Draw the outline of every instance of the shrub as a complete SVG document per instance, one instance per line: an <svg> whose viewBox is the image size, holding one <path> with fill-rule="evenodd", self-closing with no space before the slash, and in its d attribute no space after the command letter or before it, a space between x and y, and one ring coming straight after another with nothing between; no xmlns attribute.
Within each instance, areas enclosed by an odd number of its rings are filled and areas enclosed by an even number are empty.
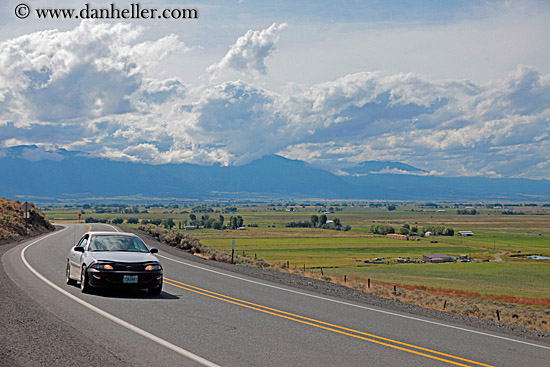
<svg viewBox="0 0 550 367"><path fill-rule="evenodd" d="M395 233L395 229L391 226L382 224L373 224L369 229L371 233L376 234L385 235Z"/></svg>

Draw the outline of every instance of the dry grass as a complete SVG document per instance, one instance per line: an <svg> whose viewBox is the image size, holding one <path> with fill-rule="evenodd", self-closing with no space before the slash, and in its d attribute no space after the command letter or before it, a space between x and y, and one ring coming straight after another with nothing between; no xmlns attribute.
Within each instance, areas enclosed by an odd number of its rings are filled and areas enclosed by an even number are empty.
<svg viewBox="0 0 550 367"><path fill-rule="evenodd" d="M288 269L284 266L275 266L277 270L293 273L314 279L318 279L349 287L356 290L389 299L393 299L405 303L452 313L503 323L546 332L550 332L550 299L491 295L484 295L473 292L468 292L453 290L448 290L418 286L406 286L396 285L394 290L394 285L370 282L370 288L364 279L357 277L348 277L345 282L343 277L322 275L321 272L304 271L300 269ZM502 301L491 300L492 296Z"/></svg>
<svg viewBox="0 0 550 367"><path fill-rule="evenodd" d="M43 214L31 203L30 215L30 219L23 219L24 214L21 208L22 204L20 201L16 201L3 198L0 198L0 243L6 243L30 236L36 235L42 233L53 230L54 228L45 218Z"/></svg>

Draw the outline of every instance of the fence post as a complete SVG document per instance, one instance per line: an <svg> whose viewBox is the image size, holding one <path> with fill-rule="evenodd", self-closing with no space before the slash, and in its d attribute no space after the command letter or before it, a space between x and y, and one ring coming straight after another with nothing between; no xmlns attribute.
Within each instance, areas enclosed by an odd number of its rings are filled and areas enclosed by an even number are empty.
<svg viewBox="0 0 550 367"><path fill-rule="evenodd" d="M231 264L235 263L234 262L234 258L235 246L235 240L232 240L232 249Z"/></svg>

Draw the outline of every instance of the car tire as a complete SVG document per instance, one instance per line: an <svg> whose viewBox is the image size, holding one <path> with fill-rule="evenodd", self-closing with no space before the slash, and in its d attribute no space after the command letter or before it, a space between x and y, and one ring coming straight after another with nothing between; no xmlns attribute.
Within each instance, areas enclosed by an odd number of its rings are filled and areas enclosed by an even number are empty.
<svg viewBox="0 0 550 367"><path fill-rule="evenodd" d="M70 266L69 262L67 262L66 275L66 284L69 285L75 286L77 283L77 281L71 278L70 277Z"/></svg>
<svg viewBox="0 0 550 367"><path fill-rule="evenodd" d="M81 279L80 284L81 292L84 293L90 293L91 289L91 287L88 282L86 269L83 265L81 272Z"/></svg>
<svg viewBox="0 0 550 367"><path fill-rule="evenodd" d="M160 295L162 290L162 283L158 286L153 288L149 288L148 290L151 295Z"/></svg>

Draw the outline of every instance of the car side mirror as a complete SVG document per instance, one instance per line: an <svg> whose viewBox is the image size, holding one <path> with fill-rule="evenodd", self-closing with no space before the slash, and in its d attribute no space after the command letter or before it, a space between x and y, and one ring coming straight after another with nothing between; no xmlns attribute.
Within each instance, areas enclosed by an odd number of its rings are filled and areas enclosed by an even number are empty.
<svg viewBox="0 0 550 367"><path fill-rule="evenodd" d="M84 252L84 248L79 246L75 246L74 249L75 252L82 252L82 253Z"/></svg>
<svg viewBox="0 0 550 367"><path fill-rule="evenodd" d="M158 253L158 249L156 248L151 248L150 251L150 253L155 254L153 253Z"/></svg>

